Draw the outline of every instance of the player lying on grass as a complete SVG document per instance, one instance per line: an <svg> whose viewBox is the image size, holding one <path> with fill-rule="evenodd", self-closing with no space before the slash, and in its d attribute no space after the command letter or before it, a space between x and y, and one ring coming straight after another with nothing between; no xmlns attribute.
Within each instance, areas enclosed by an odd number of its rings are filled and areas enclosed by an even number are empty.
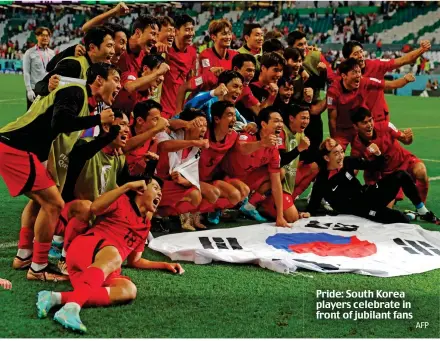
<svg viewBox="0 0 440 341"><path fill-rule="evenodd" d="M155 179L149 179L130 182L109 192L105 193L94 201L91 206L92 213L98 217L94 225L87 233L74 239L67 255L67 264L73 291L65 292L58 292L42 291L38 293L37 306L38 318L45 318L52 307L59 305L64 306L55 313L54 320L62 325L75 331L86 332L87 328L81 321L79 314L82 306L107 306L113 304L127 302L136 298L137 290L136 286L128 277L121 275L121 264L126 260L129 267L141 269L161 269L180 274L184 272L180 264L175 263L157 262L146 260L142 256L149 231L147 224L147 213L156 211L162 197L160 183Z"/></svg>
<svg viewBox="0 0 440 341"><path fill-rule="evenodd" d="M368 109L361 107L351 115L352 121L358 133L355 137L352 144L351 155L357 157L362 157L368 159L375 157L369 147L373 143L379 148L379 152L385 156L385 165L381 172L364 172L364 177L367 184L375 183L381 178L398 170L403 170L408 172L416 183L422 201L426 203L429 185L429 180L425 164L418 158L409 151L402 147L399 141L405 144L411 144L413 139L413 134L411 129L400 131L390 122L383 121L378 123L373 119L372 114ZM399 195L397 199L403 199Z"/></svg>
<svg viewBox="0 0 440 341"><path fill-rule="evenodd" d="M32 199L23 210L17 256L13 263L13 269L24 269L30 267L26 277L31 280L64 280L48 270L48 256L55 227L64 203L57 187L64 184L67 158L73 146L84 130L99 125L113 122L115 116L111 110L104 110L100 114L89 116L94 108L89 108L89 101L106 103L111 106L120 88L120 75L118 70L110 64L96 63L88 69L86 86L73 84L59 87L45 97L38 97L26 114L4 127L0 131L0 174L3 178L12 197L23 194ZM47 170L44 163L48 159Z"/></svg>
<svg viewBox="0 0 440 341"><path fill-rule="evenodd" d="M437 222L436 216L426 208L419 195L416 187L407 171L399 170L384 177L374 184L362 186L355 174L355 170L380 170L384 163L384 158L375 144L370 145L372 153L377 156L372 162L361 158L349 157L344 157L344 151L341 145L331 138L327 138L323 142L320 149L324 158L321 168L314 185L308 210L312 214L317 212L322 198L328 201L333 209L339 213L355 215L385 224L392 223L408 223L409 220L404 213L387 207L387 205L394 200L401 187L406 195L416 208L421 219L432 222Z"/></svg>

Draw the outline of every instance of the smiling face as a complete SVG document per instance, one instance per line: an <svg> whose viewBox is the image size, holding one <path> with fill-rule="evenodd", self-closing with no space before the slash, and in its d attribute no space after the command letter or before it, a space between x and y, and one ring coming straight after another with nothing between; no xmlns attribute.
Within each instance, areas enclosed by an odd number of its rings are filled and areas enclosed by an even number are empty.
<svg viewBox="0 0 440 341"><path fill-rule="evenodd" d="M234 70L235 70L240 73L243 77L246 84L249 84L254 77L255 75L255 65L253 62L247 61L245 62L244 62L241 68L242 69L238 69L236 66Z"/></svg>
<svg viewBox="0 0 440 341"><path fill-rule="evenodd" d="M261 124L262 125L262 129L266 135L272 134L279 135L280 135L284 125L282 117L280 113L276 112L272 112L269 117L269 119L267 123L263 121Z"/></svg>
<svg viewBox="0 0 440 341"><path fill-rule="evenodd" d="M226 85L228 92L224 97L223 99L229 101L233 103L235 103L240 96L242 92L243 86L243 84L240 78L235 78L226 84Z"/></svg>
<svg viewBox="0 0 440 341"><path fill-rule="evenodd" d="M148 53L150 53L151 49L157 42L159 31L158 27L157 25L153 25L145 28L143 32L139 29L136 29L135 34L137 37L137 41L139 46Z"/></svg>
<svg viewBox="0 0 440 341"><path fill-rule="evenodd" d="M260 28L254 28L249 36L246 35L245 38L247 46L252 50L261 50L264 41L264 37L263 30Z"/></svg>
<svg viewBox="0 0 440 341"><path fill-rule="evenodd" d="M114 103L115 98L121 89L120 77L119 73L115 70L111 70L106 80L99 76L97 77L96 81L99 87L97 96L99 101L101 100L110 107Z"/></svg>
<svg viewBox="0 0 440 341"><path fill-rule="evenodd" d="M126 145L129 134L129 121L128 117L124 114L122 118L115 118L113 125L119 125L120 129L119 134L115 140L113 140L111 144L113 149L121 148L125 146Z"/></svg>
<svg viewBox="0 0 440 341"><path fill-rule="evenodd" d="M180 46L184 46L184 48L192 44L192 41L195 34L194 27L194 25L190 22L183 24L179 29L176 30L176 40L178 40Z"/></svg>
<svg viewBox="0 0 440 341"><path fill-rule="evenodd" d="M356 123L355 126L358 130L360 136L368 140L372 139L374 130L374 122L373 117L369 116L367 116L361 121Z"/></svg>
<svg viewBox="0 0 440 341"><path fill-rule="evenodd" d="M336 169L341 169L343 166L344 159L345 153L341 145L338 144L331 150L329 154L325 155L324 158L327 162L327 169L331 170Z"/></svg>
<svg viewBox="0 0 440 341"><path fill-rule="evenodd" d="M276 84L281 77L283 73L283 65L279 64L279 65L272 66L268 68L262 65L261 68L261 75L264 84L274 83Z"/></svg>
<svg viewBox="0 0 440 341"><path fill-rule="evenodd" d="M292 77L296 77L298 74L303 62L301 57L297 57L299 58L295 61L291 58L290 57L286 64L292 67Z"/></svg>
<svg viewBox="0 0 440 341"><path fill-rule="evenodd" d="M303 133L309 124L310 120L310 116L309 111L305 110L298 113L295 117L291 115L289 117L289 127L292 132L297 133Z"/></svg>
<svg viewBox="0 0 440 341"><path fill-rule="evenodd" d="M94 44L90 44L90 55L91 57L93 62L96 63L101 62L110 63L112 59L115 54L115 43L113 39L110 35L106 35L103 41L99 47L99 48L95 45Z"/></svg>
<svg viewBox="0 0 440 341"><path fill-rule="evenodd" d="M235 108L233 107L228 107L223 113L223 114L220 119L219 117L214 117L215 127L215 129L219 129L222 133L226 133L227 134L232 132L233 130L234 125L236 121L236 117Z"/></svg>
<svg viewBox="0 0 440 341"><path fill-rule="evenodd" d="M211 36L212 41L213 39L214 44L220 48L229 48L231 44L232 38L232 33L229 27L224 27L223 30L222 30L215 35L213 33Z"/></svg>
<svg viewBox="0 0 440 341"><path fill-rule="evenodd" d="M143 207L146 212L144 213L151 212L156 212L158 206L162 198L162 193L161 188L158 182L154 179L152 179L144 192L140 197L139 195L140 206Z"/></svg>
<svg viewBox="0 0 440 341"><path fill-rule="evenodd" d="M347 74L341 74L345 88L349 90L354 90L359 88L361 77L361 69L359 65L356 65L353 70L349 70Z"/></svg>
<svg viewBox="0 0 440 341"><path fill-rule="evenodd" d="M305 53L308 47L307 39L304 36L304 38L296 40L293 46L294 47L298 48L304 54Z"/></svg>
<svg viewBox="0 0 440 341"><path fill-rule="evenodd" d="M118 63L120 58L122 54L126 52L127 46L127 37L124 31L119 31L115 33L115 39L114 37L115 45L115 53L112 58L111 63L115 65Z"/></svg>
<svg viewBox="0 0 440 341"><path fill-rule="evenodd" d="M365 60L364 53L363 49L359 46L354 46L356 47L353 47L352 51L349 57L358 60L359 64L362 70L365 66Z"/></svg>
<svg viewBox="0 0 440 341"><path fill-rule="evenodd" d="M50 32L46 30L43 30L40 35L39 35L35 38L37 38L38 45L44 48L49 45L50 39Z"/></svg>
<svg viewBox="0 0 440 341"><path fill-rule="evenodd" d="M168 26L162 26L160 32L159 31L158 41L164 44L166 44L170 47L172 47L174 40L176 35L174 26L170 25L166 25Z"/></svg>

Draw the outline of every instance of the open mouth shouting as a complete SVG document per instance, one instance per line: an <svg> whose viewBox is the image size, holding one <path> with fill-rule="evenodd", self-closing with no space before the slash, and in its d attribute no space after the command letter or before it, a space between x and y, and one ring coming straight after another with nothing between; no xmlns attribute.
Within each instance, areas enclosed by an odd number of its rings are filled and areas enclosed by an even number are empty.
<svg viewBox="0 0 440 341"><path fill-rule="evenodd" d="M161 196L160 195L156 196L153 200L153 205L154 211L156 211L159 204L161 200Z"/></svg>

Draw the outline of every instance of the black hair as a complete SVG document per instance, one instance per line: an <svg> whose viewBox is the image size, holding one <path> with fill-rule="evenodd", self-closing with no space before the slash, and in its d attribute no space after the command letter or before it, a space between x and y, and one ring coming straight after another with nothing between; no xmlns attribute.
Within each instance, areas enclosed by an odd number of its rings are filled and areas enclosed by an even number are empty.
<svg viewBox="0 0 440 341"><path fill-rule="evenodd" d="M283 86L285 86L286 83L290 85L291 86L293 86L294 82L293 81L288 75L283 73L283 76L278 80L277 84L279 88Z"/></svg>
<svg viewBox="0 0 440 341"><path fill-rule="evenodd" d="M117 24L111 23L107 23L103 25L103 26L113 32L112 37L115 38L115 34L118 32L124 32L127 37L128 40L129 36L130 36L128 31L124 26Z"/></svg>
<svg viewBox="0 0 440 341"><path fill-rule="evenodd" d="M183 26L188 23L190 23L193 25L195 25L195 23L194 19L190 16L186 14L182 14L174 17L175 27L176 30L178 30Z"/></svg>
<svg viewBox="0 0 440 341"><path fill-rule="evenodd" d="M371 117L372 115L369 109L366 108L362 106L358 108L352 111L351 110L350 116L352 123L355 124L362 121L367 117Z"/></svg>
<svg viewBox="0 0 440 341"><path fill-rule="evenodd" d="M273 106L268 106L260 111L257 117L256 122L259 132L262 128L262 122L264 122L268 123L268 122L270 119L270 115L273 113L280 113L279 109L277 107Z"/></svg>
<svg viewBox="0 0 440 341"><path fill-rule="evenodd" d="M289 47L293 47L296 41L299 40L300 40L306 37L306 34L297 30L290 32L287 37L287 43Z"/></svg>
<svg viewBox="0 0 440 341"><path fill-rule="evenodd" d="M211 114L212 118L216 117L221 118L223 114L227 108L231 107L235 109L235 107L233 103L228 101L218 101L211 105ZM214 119L212 119L212 122L214 122Z"/></svg>
<svg viewBox="0 0 440 341"><path fill-rule="evenodd" d="M290 58L291 59L296 62L300 57L303 61L304 57L302 53L298 48L293 47L289 47L284 50L284 54L283 55L287 62Z"/></svg>
<svg viewBox="0 0 440 341"><path fill-rule="evenodd" d="M121 109L117 108L112 108L112 110L114 114L114 119L119 118L123 119L123 116L126 115L128 119L129 116Z"/></svg>
<svg viewBox="0 0 440 341"><path fill-rule="evenodd" d="M139 78L143 72L143 67L146 66L151 70L155 69L158 66L163 63L165 63L165 59L160 55L156 54L148 54L144 56L141 63L141 68L139 71Z"/></svg>
<svg viewBox="0 0 440 341"><path fill-rule="evenodd" d="M102 44L106 36L109 35L112 37L114 36L114 32L111 30L103 26L98 26L100 27L94 27L87 31L84 37L84 41L86 49L86 51L90 51L90 44L94 44L99 49L101 44Z"/></svg>
<svg viewBox="0 0 440 341"><path fill-rule="evenodd" d="M353 58L349 58L345 60L340 64L338 69L340 74L348 74L348 72L354 70L356 66L359 66L359 62L355 59Z"/></svg>
<svg viewBox="0 0 440 341"><path fill-rule="evenodd" d="M158 23L159 27L159 29L160 31L162 27L166 27L170 26L175 27L175 23L173 19L171 17L164 15L166 16L161 16L157 18Z"/></svg>
<svg viewBox="0 0 440 341"><path fill-rule="evenodd" d="M290 116L295 117L301 112L306 111L310 112L310 110L308 107L295 104L291 104L285 112L283 116L283 120L286 126L288 126L290 121L289 118Z"/></svg>
<svg viewBox="0 0 440 341"><path fill-rule="evenodd" d="M191 121L196 118L199 117L205 117L206 119L206 113L203 111L199 109L191 108L186 108L179 114L179 118L182 120L187 121Z"/></svg>
<svg viewBox="0 0 440 341"><path fill-rule="evenodd" d="M257 28L261 28L261 25L257 23L252 23L250 24L245 24L243 30L243 39L246 35L249 36L250 36L252 32L252 30Z"/></svg>
<svg viewBox="0 0 440 341"><path fill-rule="evenodd" d="M263 53L273 52L277 52L281 50L284 50L284 47L280 40L275 38L273 38L263 42L262 49Z"/></svg>
<svg viewBox="0 0 440 341"><path fill-rule="evenodd" d="M140 29L142 33L143 31L149 27L154 28L154 26L155 26L159 27L159 23L157 19L154 17L150 15L139 15L134 22L132 28L132 33L134 34L136 30L136 29Z"/></svg>
<svg viewBox="0 0 440 341"><path fill-rule="evenodd" d="M231 81L236 78L238 78L243 82L244 82L244 78L243 77L239 72L231 70L228 70L224 71L219 75L217 84L219 85L222 83L226 85Z"/></svg>
<svg viewBox="0 0 440 341"><path fill-rule="evenodd" d="M240 54L235 55L232 60L232 70L235 66L236 67L240 70L243 66L245 62L252 62L256 67L256 61L255 57L251 54L244 54L240 53Z"/></svg>
<svg viewBox="0 0 440 341"><path fill-rule="evenodd" d="M260 64L268 69L271 67L280 65L284 68L285 64L286 66L286 61L284 57L278 53L276 52L271 52L269 53L264 53L261 58L260 60Z"/></svg>
<svg viewBox="0 0 440 341"><path fill-rule="evenodd" d="M97 76L100 76L106 80L107 80L111 72L116 72L120 75L121 73L118 67L112 64L100 62L101 63L92 63L88 69L86 74L87 76L87 84L91 84L96 80Z"/></svg>
<svg viewBox="0 0 440 341"><path fill-rule="evenodd" d="M353 40L346 42L343 46L342 50L342 54L345 59L348 59L352 52L354 47L358 46L362 49L363 49L363 45L359 42L355 40Z"/></svg>
<svg viewBox="0 0 440 341"><path fill-rule="evenodd" d="M158 103L152 99L148 99L148 100L137 102L133 110L134 122L139 117L141 117L144 121L148 117L150 110L154 109L155 108L162 112L162 106Z"/></svg>

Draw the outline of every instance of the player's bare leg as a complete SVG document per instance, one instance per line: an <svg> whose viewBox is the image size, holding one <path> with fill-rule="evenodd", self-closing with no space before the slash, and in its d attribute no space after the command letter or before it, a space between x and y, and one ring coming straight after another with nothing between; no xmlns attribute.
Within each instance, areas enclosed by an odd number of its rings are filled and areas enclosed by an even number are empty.
<svg viewBox="0 0 440 341"><path fill-rule="evenodd" d="M18 245L18 249L17 254L13 261L12 266L15 269L27 269L30 265L32 261L33 244L34 234L34 225L40 209L40 205L36 202L34 200L30 200L23 210L21 218L21 226Z"/></svg>
<svg viewBox="0 0 440 341"><path fill-rule="evenodd" d="M230 179L232 180L228 180L228 183L235 187L240 193L241 195L241 197L240 201L242 201L249 196L250 192L250 190L248 186L243 182L237 179Z"/></svg>
<svg viewBox="0 0 440 341"><path fill-rule="evenodd" d="M426 203L427 196L428 194L429 184L429 180L426 167L424 163L423 162L419 162L414 165L412 169L412 173L416 180L416 185L420 196L423 202Z"/></svg>
<svg viewBox="0 0 440 341"><path fill-rule="evenodd" d="M52 186L40 191L26 193L26 195L41 206L35 222L34 228L35 240L31 266L28 271L27 275L27 279L31 280L54 281L61 281L68 280L68 276L62 276L49 272L47 268L48 264L48 256L52 241L53 234L60 215L61 211L64 206L64 202L56 186Z"/></svg>

